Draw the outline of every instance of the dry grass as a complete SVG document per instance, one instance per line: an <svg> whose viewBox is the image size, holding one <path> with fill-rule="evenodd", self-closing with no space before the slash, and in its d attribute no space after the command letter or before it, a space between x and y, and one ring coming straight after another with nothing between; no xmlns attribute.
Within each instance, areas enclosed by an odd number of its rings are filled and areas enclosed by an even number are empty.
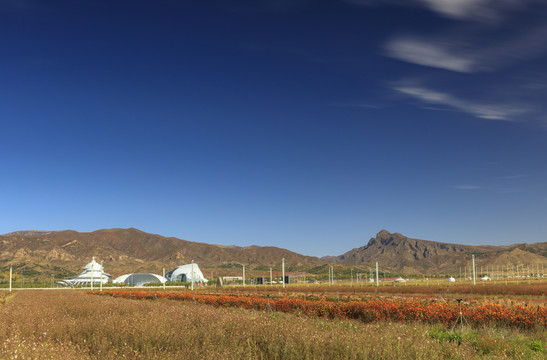
<svg viewBox="0 0 547 360"><path fill-rule="evenodd" d="M420 295L429 295L438 296L439 294L446 295L496 296L523 297L544 297L547 292L547 282L538 282L531 284L511 284L507 285L502 283L480 283L476 286L470 285L432 285L396 284L398 285L389 284L384 286L360 285L313 285L309 286L303 285L293 285L282 288L278 286L241 286L233 287L217 288L215 291L233 293L245 292L274 293L281 293L285 295L290 293L319 294L383 294L392 295L397 294Z"/></svg>
<svg viewBox="0 0 547 360"><path fill-rule="evenodd" d="M391 324L387 323L365 324L356 321L313 319L289 314L269 313L239 309L223 309L195 303L155 300L137 301L90 295L74 291L26 291L18 293L0 309L0 358L105 359L131 358L136 359L407 359L432 359L519 358L524 359L543 358L544 354L531 348L527 341L547 344L546 332L518 332L514 330L490 329L464 331L458 341L444 335L444 330L421 324Z"/></svg>

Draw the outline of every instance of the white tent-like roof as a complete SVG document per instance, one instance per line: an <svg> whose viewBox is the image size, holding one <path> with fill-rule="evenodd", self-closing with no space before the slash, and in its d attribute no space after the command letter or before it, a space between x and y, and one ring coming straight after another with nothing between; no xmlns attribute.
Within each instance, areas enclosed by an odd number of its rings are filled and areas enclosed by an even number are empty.
<svg viewBox="0 0 547 360"><path fill-rule="evenodd" d="M71 286L78 285L94 284L107 283L112 275L105 273L102 265L96 262L93 256L91 262L84 266L83 272L78 275L62 281L58 282L58 284Z"/></svg>
<svg viewBox="0 0 547 360"><path fill-rule="evenodd" d="M203 275L197 264L193 263L194 264L189 264L178 266L166 273L165 276L166 280L172 282L178 281L179 282L195 282L193 283L208 282Z"/></svg>
<svg viewBox="0 0 547 360"><path fill-rule="evenodd" d="M141 286L150 283L164 283L166 280L162 276L150 273L136 273L132 274L125 274L120 276L113 280L113 283L123 283L129 285L137 286Z"/></svg>

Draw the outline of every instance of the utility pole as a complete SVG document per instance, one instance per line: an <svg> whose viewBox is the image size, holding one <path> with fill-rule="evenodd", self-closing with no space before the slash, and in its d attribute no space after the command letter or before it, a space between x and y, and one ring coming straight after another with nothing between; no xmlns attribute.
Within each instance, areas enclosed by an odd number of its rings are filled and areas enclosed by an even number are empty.
<svg viewBox="0 0 547 360"><path fill-rule="evenodd" d="M102 293L103 277L103 261L101 261L100 274L101 272L100 279L100 290Z"/></svg>
<svg viewBox="0 0 547 360"><path fill-rule="evenodd" d="M9 283L9 292L13 291L12 290L12 266L10 266L10 270Z"/></svg>
<svg viewBox="0 0 547 360"><path fill-rule="evenodd" d="M379 284L379 280L378 267L378 262L376 262L376 285L378 288Z"/></svg>
<svg viewBox="0 0 547 360"><path fill-rule="evenodd" d="M273 285L273 278L272 267L270 267L270 285Z"/></svg>
<svg viewBox="0 0 547 360"><path fill-rule="evenodd" d="M282 258L282 280L283 288L285 288L285 260L286 259Z"/></svg>
<svg viewBox="0 0 547 360"><path fill-rule="evenodd" d="M194 288L194 260L192 260L191 265L191 270L192 274L191 275L191 289L193 292Z"/></svg>
<svg viewBox="0 0 547 360"><path fill-rule="evenodd" d="M243 270L243 285L245 288L245 266L246 265L242 264Z"/></svg>
<svg viewBox="0 0 547 360"><path fill-rule="evenodd" d="M473 285L476 285L476 281L475 266L475 256L473 253L472 258L472 263L473 279Z"/></svg>
<svg viewBox="0 0 547 360"><path fill-rule="evenodd" d="M93 291L94 275L94 266L95 260L94 262L94 257L92 258L91 267L91 291Z"/></svg>

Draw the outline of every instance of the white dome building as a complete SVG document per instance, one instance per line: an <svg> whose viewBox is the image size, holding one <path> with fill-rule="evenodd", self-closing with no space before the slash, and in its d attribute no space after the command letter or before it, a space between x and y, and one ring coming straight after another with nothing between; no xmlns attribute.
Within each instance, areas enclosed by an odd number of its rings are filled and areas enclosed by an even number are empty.
<svg viewBox="0 0 547 360"><path fill-rule="evenodd" d="M193 263L194 264L189 264L178 266L171 270L165 274L165 279L170 282L188 282L201 283L209 281L204 277L197 264Z"/></svg>
<svg viewBox="0 0 547 360"><path fill-rule="evenodd" d="M118 277L112 281L115 284L122 284L136 286L141 286L150 283L161 283L163 284L166 280L162 276L150 273L136 273L132 274L125 274Z"/></svg>
<svg viewBox="0 0 547 360"><path fill-rule="evenodd" d="M84 266L83 272L81 274L59 282L59 284L68 286L94 284L104 284L108 282L112 275L105 273L103 266L95 261L94 256L91 262Z"/></svg>

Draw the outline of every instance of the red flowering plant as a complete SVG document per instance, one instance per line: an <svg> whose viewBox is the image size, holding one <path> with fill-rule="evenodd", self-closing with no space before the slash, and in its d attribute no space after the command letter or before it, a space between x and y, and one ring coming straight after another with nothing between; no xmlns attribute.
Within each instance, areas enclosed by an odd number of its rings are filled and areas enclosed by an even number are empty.
<svg viewBox="0 0 547 360"><path fill-rule="evenodd" d="M490 325L505 326L512 326L525 329L537 326L547 327L547 308L543 306L531 307L516 307L510 308L497 304L486 304L474 306L469 304L462 304L460 309L459 304L428 300L397 298L373 298L362 301L344 301L336 302L323 299L313 300L294 298L267 298L256 295L222 295L196 294L188 292L119 291L94 291L89 293L138 300L155 299L159 298L182 301L193 301L218 307L238 307L247 309L262 310L270 309L274 311L303 314L307 316L316 317L351 319L357 319L366 322L375 322L381 320L389 321L408 322L418 321L428 323L440 323L449 326L455 322L459 315L460 310L469 323L478 327Z"/></svg>

